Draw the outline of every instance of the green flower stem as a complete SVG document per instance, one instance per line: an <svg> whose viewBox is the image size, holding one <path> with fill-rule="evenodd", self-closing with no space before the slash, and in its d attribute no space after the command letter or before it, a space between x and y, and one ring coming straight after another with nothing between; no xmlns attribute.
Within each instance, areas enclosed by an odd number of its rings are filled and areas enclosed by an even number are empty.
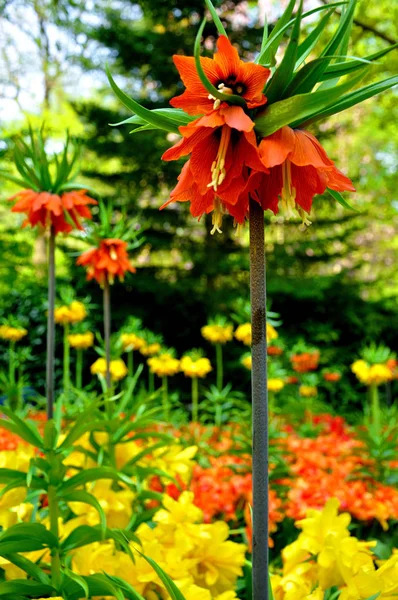
<svg viewBox="0 0 398 600"><path fill-rule="evenodd" d="M10 384L15 384L15 367L16 369L15 360L15 341L10 340L9 351L9 378Z"/></svg>
<svg viewBox="0 0 398 600"><path fill-rule="evenodd" d="M134 373L134 361L133 350L132 350L127 353L127 362L128 372L130 377L133 377Z"/></svg>
<svg viewBox="0 0 398 600"><path fill-rule="evenodd" d="M379 397L378 388L376 384L371 384L369 389L371 402L371 409L372 421L375 429L378 434L380 432L381 420L380 404Z"/></svg>
<svg viewBox="0 0 398 600"><path fill-rule="evenodd" d="M269 410L269 414L273 414L275 410L275 392L272 392L268 391L268 400Z"/></svg>
<svg viewBox="0 0 398 600"><path fill-rule="evenodd" d="M50 530L57 540L59 540L58 515L59 517L58 504L56 494L56 488L51 484L48 489L48 506L50 522ZM52 548L51 553L51 582L53 587L58 591L61 581L61 564L59 550L58 548Z"/></svg>
<svg viewBox="0 0 398 600"><path fill-rule="evenodd" d="M192 381L192 422L198 422L198 407L199 391L198 378L193 376Z"/></svg>
<svg viewBox="0 0 398 600"><path fill-rule="evenodd" d="M80 390L82 389L82 382L83 360L83 350L81 349L77 349L76 360L76 388Z"/></svg>
<svg viewBox="0 0 398 600"><path fill-rule="evenodd" d="M149 376L148 381L149 389L149 393L152 394L154 393L155 389L154 373L152 373L148 366L149 372L148 370Z"/></svg>
<svg viewBox="0 0 398 600"><path fill-rule="evenodd" d="M253 549L252 558L253 562L252 583L253 591L252 600L270 600L270 595L266 581L269 570L268 545L268 523L269 507L268 484L268 404L267 371L266 324L265 248L264 243L264 216L262 207L254 200L250 199L249 215L250 237L250 288L251 310L252 340L252 383L253 435L252 467L253 477L253 538L252 543Z"/></svg>
<svg viewBox="0 0 398 600"><path fill-rule="evenodd" d="M54 228L51 227L48 252L48 303L47 326L47 350L46 373L46 388L47 410L47 418L50 419L53 417L54 403L54 369L55 347L55 322L54 318L55 300L55 235Z"/></svg>
<svg viewBox="0 0 398 600"><path fill-rule="evenodd" d="M64 328L63 345L63 384L64 392L69 391L70 385L70 348L68 338L69 333L70 329L69 324L65 324Z"/></svg>
<svg viewBox="0 0 398 600"><path fill-rule="evenodd" d="M103 309L104 329L105 349L106 371L106 378L105 376L107 390L106 397L106 404L109 418L111 414L110 398L111 392L111 375L110 370L111 352L110 348L111 328L111 314L110 291L110 283L106 275L103 288Z"/></svg>
<svg viewBox="0 0 398 600"><path fill-rule="evenodd" d="M217 388L220 390L224 389L223 388L223 361L222 344L217 342L216 347L216 356L217 378Z"/></svg>
<svg viewBox="0 0 398 600"><path fill-rule="evenodd" d="M170 416L168 392L168 377L163 375L162 380L162 397L163 411L165 422L169 423L170 419Z"/></svg>

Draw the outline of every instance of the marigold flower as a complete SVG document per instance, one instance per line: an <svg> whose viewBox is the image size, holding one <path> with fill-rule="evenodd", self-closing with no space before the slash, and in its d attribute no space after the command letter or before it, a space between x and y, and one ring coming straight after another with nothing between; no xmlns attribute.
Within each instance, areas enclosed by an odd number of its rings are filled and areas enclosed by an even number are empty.
<svg viewBox="0 0 398 600"><path fill-rule="evenodd" d="M0 325L0 339L7 340L11 342L17 342L27 335L28 331L26 329L18 327L13 327L6 325Z"/></svg>
<svg viewBox="0 0 398 600"><path fill-rule="evenodd" d="M115 360L111 360L109 369L112 381L118 381L122 379L128 375L128 370L123 360L121 359L117 359ZM90 370L92 374L97 374L106 377L107 367L105 358L99 358L91 365Z"/></svg>
<svg viewBox="0 0 398 600"><path fill-rule="evenodd" d="M172 192L169 200L161 208L174 201L191 201L191 215L201 218L202 214L214 211L212 233L220 230L223 214L229 211L237 223L243 223L247 213L248 195L251 189L251 178L248 170L269 172L259 159L253 121L241 106L232 106L211 96L203 85L196 70L194 57L173 56L176 66L187 89L182 95L171 100L172 106L181 108L191 115L203 115L188 125L178 128L184 138L162 156L163 160L176 160L182 156L192 155L181 171L177 186ZM266 99L262 92L270 73L267 68L251 63L246 64L241 61L236 50L223 34L217 41L217 51L213 59L201 58L201 64L207 77L222 93L238 95L244 98L248 109L257 108L265 103Z"/></svg>
<svg viewBox="0 0 398 600"><path fill-rule="evenodd" d="M316 386L305 385L301 385L299 388L299 392L300 396L307 398L311 397L315 397L317 395L318 391Z"/></svg>
<svg viewBox="0 0 398 600"><path fill-rule="evenodd" d="M135 350L139 350L143 348L146 344L145 340L137 335L133 333L122 333L120 337L122 342L123 350L129 352Z"/></svg>
<svg viewBox="0 0 398 600"><path fill-rule="evenodd" d="M272 392L278 392L282 390L284 386L284 382L282 379L278 378L269 378L267 384L268 390Z"/></svg>
<svg viewBox="0 0 398 600"><path fill-rule="evenodd" d="M57 324L65 325L80 322L85 319L87 315L87 311L83 303L75 300L68 306L64 305L54 309L54 319Z"/></svg>
<svg viewBox="0 0 398 600"><path fill-rule="evenodd" d="M257 198L264 210L271 209L276 215L279 210L279 202L288 217L294 216L294 209L298 212L306 224L310 224L305 214L310 212L314 195L324 193L327 188L338 191L356 191L351 181L337 169L315 137L307 131L295 130L285 126L262 140L259 146L259 155L265 166L270 169L269 174L263 173L256 174L258 181L256 188Z"/></svg>
<svg viewBox="0 0 398 600"><path fill-rule="evenodd" d="M69 334L67 337L70 346L75 349L84 350L90 348L94 343L94 334L91 332L84 332L86 333L81 333Z"/></svg>
<svg viewBox="0 0 398 600"><path fill-rule="evenodd" d="M185 376L192 378L203 378L213 369L208 358L202 357L195 360L189 356L183 356L181 360L180 367Z"/></svg>
<svg viewBox="0 0 398 600"><path fill-rule="evenodd" d="M232 340L233 336L233 325L224 325L210 324L201 328L201 332L203 337L210 342L214 344L218 344L219 343L224 344L227 342Z"/></svg>
<svg viewBox="0 0 398 600"><path fill-rule="evenodd" d="M10 198L9 201L17 200L11 212L25 213L27 217L22 226L24 227L29 224L33 227L39 225L44 228L52 227L55 234L71 232L74 228L82 230L81 219L92 219L91 212L87 205L96 205L97 201L88 196L86 190L79 190L57 194L53 194L46 191L36 192L31 189L26 189L19 192Z"/></svg>
<svg viewBox="0 0 398 600"><path fill-rule="evenodd" d="M119 280L123 281L126 272L136 273L136 269L131 263L128 257L127 250L127 242L119 239L110 238L101 240L98 247L89 249L85 252L77 259L76 264L84 266L87 270L87 280L95 279L102 286L107 278L112 285L115 277L119 277Z"/></svg>
<svg viewBox="0 0 398 600"><path fill-rule="evenodd" d="M168 376L172 376L176 374L180 371L180 361L167 352L156 357L149 358L147 361L150 371L160 377Z"/></svg>

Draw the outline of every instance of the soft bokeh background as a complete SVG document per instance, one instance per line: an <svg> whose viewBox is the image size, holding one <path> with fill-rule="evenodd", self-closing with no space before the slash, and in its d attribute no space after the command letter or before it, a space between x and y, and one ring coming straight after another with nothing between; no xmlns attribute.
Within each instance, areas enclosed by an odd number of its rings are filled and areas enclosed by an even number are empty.
<svg viewBox="0 0 398 600"><path fill-rule="evenodd" d="M160 132L130 135L128 126L109 127L129 116L110 91L103 69L108 61L120 87L150 108L162 107L183 89L172 61L172 53L192 54L194 39L203 11L203 0L6 0L0 6L0 168L11 168L11 136L45 121L54 151L60 146L66 128L84 143L81 180L94 187L105 200L113 202L116 211L123 211L145 229L145 242L134 256L138 274L113 287L114 330L132 313L142 318L145 326L162 333L166 342L180 352L201 344L200 327L216 312L230 316L237 298L248 298L248 236L236 237L231 221L225 220L223 235L210 236L209 218L196 223L183 203L158 212L174 183L181 165L161 162L160 157L173 140ZM320 347L326 363L347 368L363 344L374 341L394 347L396 331L398 187L397 163L398 115L396 91L390 91L325 121L314 131L340 169L350 176L359 191L348 199L359 212L349 211L321 196L316 199L312 215L313 225L302 233L297 222L267 214L268 291L272 310L281 314L283 335L290 345L300 338ZM0 191L0 317L12 313L27 319L34 352L29 367L33 380L40 386L45 345L46 276L44 239L27 229L21 230L22 217L10 213L6 200L16 188L2 180ZM260 46L265 13L271 28L286 2L217 2L231 38L247 61L253 59ZM359 3L350 56L365 56L398 41L398 3L383 0ZM101 293L97 285L85 283L84 272L74 266L77 251L84 246L84 240L60 239L57 257L59 285L71 283L79 297L91 297L91 317L101 328ZM374 66L369 77L374 82L397 72L398 52L394 51ZM237 386L244 377L233 352L226 357ZM205 49L211 54L214 48L217 31L210 23L206 29ZM311 0L304 3L307 10L320 4ZM333 19L324 39L337 25ZM346 402L352 394L347 387Z"/></svg>

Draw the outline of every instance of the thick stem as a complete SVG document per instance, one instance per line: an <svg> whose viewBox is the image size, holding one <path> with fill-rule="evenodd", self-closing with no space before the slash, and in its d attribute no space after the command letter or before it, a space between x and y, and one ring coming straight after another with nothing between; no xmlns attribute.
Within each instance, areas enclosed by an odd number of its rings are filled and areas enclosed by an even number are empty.
<svg viewBox="0 0 398 600"><path fill-rule="evenodd" d="M198 422L198 406L199 392L198 379L199 378L196 377L192 378L192 422Z"/></svg>
<svg viewBox="0 0 398 600"><path fill-rule="evenodd" d="M82 349L77 349L76 362L76 388L80 390L82 389L82 382L83 360L83 353Z"/></svg>
<svg viewBox="0 0 398 600"><path fill-rule="evenodd" d="M268 411L267 374L266 323L265 249L264 244L264 221L263 210L257 202L250 199L250 279L251 316L252 334L252 401L253 423L253 453L252 460L253 482L253 553L252 557L253 565L253 600L269 600L269 592L267 584L268 569Z"/></svg>
<svg viewBox="0 0 398 600"><path fill-rule="evenodd" d="M69 331L69 324L65 324L64 328L63 351L63 387L65 392L69 391L70 385L70 348L68 339Z"/></svg>
<svg viewBox="0 0 398 600"><path fill-rule="evenodd" d="M224 389L223 388L223 365L222 346L220 343L216 344L216 355L217 377L217 388L220 390Z"/></svg>
<svg viewBox="0 0 398 600"><path fill-rule="evenodd" d="M106 381L108 392L108 394L111 387L110 361L111 359L110 345L111 331L111 316L110 293L110 286L109 281L107 277L105 277L104 285L103 290L103 303L104 325L105 350L106 368Z"/></svg>
<svg viewBox="0 0 398 600"><path fill-rule="evenodd" d="M372 422L376 432L380 434L380 406L378 388L376 384L371 384L369 391L370 391L371 407Z"/></svg>
<svg viewBox="0 0 398 600"><path fill-rule="evenodd" d="M57 540L59 539L58 516L58 504L56 494L56 488L51 485L48 488L48 507L50 523L50 530ZM53 587L57 590L59 589L61 581L61 564L59 552L58 548L53 548L51 552L51 582Z"/></svg>
<svg viewBox="0 0 398 600"><path fill-rule="evenodd" d="M168 386L168 377L163 375L162 380L162 395L163 411L165 422L169 423L169 416L170 418L169 409Z"/></svg>
<svg viewBox="0 0 398 600"><path fill-rule="evenodd" d="M55 298L55 233L52 226L49 239L48 262L48 305L47 328L47 352L46 375L46 388L47 410L47 418L50 419L53 417L54 402L54 368L55 346L55 322L54 318Z"/></svg>

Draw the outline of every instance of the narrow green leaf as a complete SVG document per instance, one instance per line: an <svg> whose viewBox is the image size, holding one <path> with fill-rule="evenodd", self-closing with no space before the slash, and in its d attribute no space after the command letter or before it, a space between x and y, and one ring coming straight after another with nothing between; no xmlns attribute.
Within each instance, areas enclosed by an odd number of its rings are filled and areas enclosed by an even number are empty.
<svg viewBox="0 0 398 600"><path fill-rule="evenodd" d="M218 16L216 11L211 1L212 0L205 0L205 3L208 9L211 14L213 21L216 26L217 30L219 34L228 37L225 29L219 17Z"/></svg>
<svg viewBox="0 0 398 600"><path fill-rule="evenodd" d="M364 63L371 63L379 58L384 56L394 49L398 47L398 43L397 43L378 52L363 58L356 57L352 60L339 63L335 63L329 66L328 67L322 77L322 80L324 80L336 77L340 77L356 70L362 67Z"/></svg>
<svg viewBox="0 0 398 600"><path fill-rule="evenodd" d="M281 63L275 72L265 90L266 95L269 103L281 98L291 79L297 58L300 31L300 27L302 15L302 8L303 2L300 0L299 9L294 24L292 33Z"/></svg>
<svg viewBox="0 0 398 600"><path fill-rule="evenodd" d="M23 188L27 188L31 187L34 191L39 191L39 187L35 184L31 185L33 184L31 182L24 179L19 178L9 174L4 170L0 170L0 178L2 178L12 182L15 183Z"/></svg>
<svg viewBox="0 0 398 600"><path fill-rule="evenodd" d="M352 210L356 212L360 212L359 211L350 205L343 197L338 191L327 188L327 190L332 197L340 204L344 207L350 210Z"/></svg>
<svg viewBox="0 0 398 600"><path fill-rule="evenodd" d="M58 546L58 540L44 525L37 523L18 523L1 532L0 537L0 543L19 540L21 543L25 541L38 541L45 547L53 548ZM20 549L22 553L24 550Z"/></svg>
<svg viewBox="0 0 398 600"><path fill-rule="evenodd" d="M133 99L126 95L117 85L113 79L107 64L106 71L109 82L114 92L121 102L130 110L142 118L146 122L160 129L175 133L179 133L178 128L173 120L157 114L153 111L146 109Z"/></svg>
<svg viewBox="0 0 398 600"><path fill-rule="evenodd" d="M268 31L268 25L267 16L265 12L264 13L264 21L263 32L261 48L260 53L264 50L268 37L269 32Z"/></svg>
<svg viewBox="0 0 398 600"><path fill-rule="evenodd" d="M320 21L317 26L313 29L303 42L299 45L298 52L298 57L295 66L295 71L300 66L311 52L316 45L320 37L324 31L327 24L331 16L335 11L332 9L327 12L327 13Z"/></svg>
<svg viewBox="0 0 398 600"><path fill-rule="evenodd" d="M134 484L130 478L111 467L102 466L104 467L97 467L86 469L68 479L61 484L58 489L58 494L61 498L65 494L70 492L75 489L75 488L91 482L103 479L110 479L116 481L121 481L130 487L134 487Z"/></svg>
<svg viewBox="0 0 398 600"><path fill-rule="evenodd" d="M129 583L122 579L117 577L105 574L107 578L117 586L124 592L125 596L131 600L145 600L142 595L137 592Z"/></svg>
<svg viewBox="0 0 398 600"><path fill-rule="evenodd" d="M24 421L18 417L15 413L6 407L2 407L2 411L16 426L18 435L30 443L38 448L43 449L43 440L40 435L36 427L31 425L28 421ZM4 420L0 420L0 429L3 425L3 427L7 428Z"/></svg>
<svg viewBox="0 0 398 600"><path fill-rule="evenodd" d="M194 48L195 64L197 72L202 83L207 90L215 99L219 99L235 105L246 107L246 102L243 97L232 94L223 94L209 81L203 70L200 59L200 45L201 39L206 22L207 21L203 20L196 37Z"/></svg>
<svg viewBox="0 0 398 600"><path fill-rule="evenodd" d="M28 576L39 582L43 584L50 585L50 579L46 573L36 564L27 558L17 553L12 553L14 554L3 555L3 559L4 558L21 569L26 572Z"/></svg>
<svg viewBox="0 0 398 600"><path fill-rule="evenodd" d="M89 597L90 589L89 591L89 586L86 581L83 577L75 573L70 569L64 566L63 571L67 577L68 577L73 581L82 589L84 594L84 598L88 599Z"/></svg>
<svg viewBox="0 0 398 600"><path fill-rule="evenodd" d="M185 600L183 595L174 582L153 559L145 555L140 553L145 560L150 564L157 574L161 580L170 596L172 600Z"/></svg>
<svg viewBox="0 0 398 600"><path fill-rule="evenodd" d="M89 589L89 595L95 597L112 596L116 598L116 600L125 600L123 594L119 588L115 585L104 575L100 574L88 576L84 577L84 578L88 585Z"/></svg>
<svg viewBox="0 0 398 600"><path fill-rule="evenodd" d="M332 90L296 95L292 97L274 103L267 107L256 120L256 131L261 135L265 137L273 133L285 125L293 123L297 124L316 112L319 112L334 103L341 96L355 85L363 77L362 73L337 86Z"/></svg>
<svg viewBox="0 0 398 600"><path fill-rule="evenodd" d="M278 20L271 32L270 36L268 38L268 43L264 45L264 39L262 46L260 54L257 58L255 62L259 64L270 64L272 60L273 56L271 48L272 42L277 41L279 38L278 33L282 37L283 33L287 28L291 22L290 20L297 0L290 0L284 12Z"/></svg>
<svg viewBox="0 0 398 600"><path fill-rule="evenodd" d="M384 80L355 90L349 94L343 95L335 104L322 110L308 116L304 122L302 119L293 123L292 126L298 126L299 124L305 127L319 120L330 116L336 114L380 93L393 87L398 84L398 75Z"/></svg>
<svg viewBox="0 0 398 600"><path fill-rule="evenodd" d="M180 109L172 108L162 108L160 109L153 109L151 112L167 118L175 122L179 126L188 124L200 116L192 116L187 114ZM122 121L109 125L114 127L119 126L125 124L129 124L144 125L148 123L136 114L134 115Z"/></svg>
<svg viewBox="0 0 398 600"><path fill-rule="evenodd" d="M60 498L67 503L72 502L81 502L89 505L93 507L97 511L99 515L101 528L103 535L105 535L106 527L106 516L102 507L96 497L88 492L84 490L76 490L67 494L63 494Z"/></svg>
<svg viewBox="0 0 398 600"><path fill-rule="evenodd" d="M11 581L6 581L0 582L0 596L8 596L8 600L14 597L14 594L28 595L29 597L50 596L56 591L51 585L47 585L39 582L22 579L20 580L16 579Z"/></svg>

